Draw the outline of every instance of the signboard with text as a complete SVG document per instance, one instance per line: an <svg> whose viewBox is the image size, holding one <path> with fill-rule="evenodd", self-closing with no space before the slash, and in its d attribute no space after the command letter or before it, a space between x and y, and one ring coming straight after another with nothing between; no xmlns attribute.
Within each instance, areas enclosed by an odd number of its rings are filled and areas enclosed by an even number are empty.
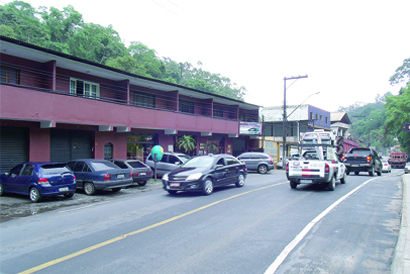
<svg viewBox="0 0 410 274"><path fill-rule="evenodd" d="M239 130L239 134L244 135L261 135L262 131L262 123L256 122L240 122Z"/></svg>

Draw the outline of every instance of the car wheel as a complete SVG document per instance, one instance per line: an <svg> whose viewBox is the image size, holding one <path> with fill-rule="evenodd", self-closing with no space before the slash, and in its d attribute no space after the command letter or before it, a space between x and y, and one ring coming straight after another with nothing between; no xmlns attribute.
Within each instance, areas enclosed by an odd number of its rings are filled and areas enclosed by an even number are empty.
<svg viewBox="0 0 410 274"><path fill-rule="evenodd" d="M167 190L169 194L174 195L178 192L175 190Z"/></svg>
<svg viewBox="0 0 410 274"><path fill-rule="evenodd" d="M268 170L267 166L265 165L260 165L258 168L258 173L262 174L266 174Z"/></svg>
<svg viewBox="0 0 410 274"><path fill-rule="evenodd" d="M346 172L340 180L341 184L345 184L346 182Z"/></svg>
<svg viewBox="0 0 410 274"><path fill-rule="evenodd" d="M297 183L292 181L290 181L290 186L292 189L296 189L297 187Z"/></svg>
<svg viewBox="0 0 410 274"><path fill-rule="evenodd" d="M64 197L67 198L72 198L74 196L74 192L70 193L68 193L64 194Z"/></svg>
<svg viewBox="0 0 410 274"><path fill-rule="evenodd" d="M350 173L350 171L346 171L346 175L349 175Z"/></svg>
<svg viewBox="0 0 410 274"><path fill-rule="evenodd" d="M236 182L236 186L239 187L243 187L245 183L245 179L242 173L238 176L238 181Z"/></svg>
<svg viewBox="0 0 410 274"><path fill-rule="evenodd" d="M29 192L29 196L30 200L34 203L39 202L41 200L41 196L37 188L33 187L32 187Z"/></svg>
<svg viewBox="0 0 410 274"><path fill-rule="evenodd" d="M147 183L147 181L144 181L136 183L140 186L145 186Z"/></svg>
<svg viewBox="0 0 410 274"><path fill-rule="evenodd" d="M331 180L328 184L328 190L330 191L334 191L336 186L336 182L334 176L332 176Z"/></svg>
<svg viewBox="0 0 410 274"><path fill-rule="evenodd" d="M370 172L369 170L369 175L373 177L375 174L374 166L372 166Z"/></svg>
<svg viewBox="0 0 410 274"><path fill-rule="evenodd" d="M86 195L91 195L95 194L95 187L93 183L89 182L85 182L83 188Z"/></svg>
<svg viewBox="0 0 410 274"><path fill-rule="evenodd" d="M3 190L4 192L3 187L3 186L0 182L0 196L3 196Z"/></svg>
<svg viewBox="0 0 410 274"><path fill-rule="evenodd" d="M353 173L356 175L359 175L359 172L357 171Z"/></svg>
<svg viewBox="0 0 410 274"><path fill-rule="evenodd" d="M203 192L205 195L209 195L212 194L213 190L213 183L211 179L209 178L207 178L204 183Z"/></svg>
<svg viewBox="0 0 410 274"><path fill-rule="evenodd" d="M378 176L382 176L382 171L377 171L379 172L376 172Z"/></svg>
<svg viewBox="0 0 410 274"><path fill-rule="evenodd" d="M116 188L112 188L111 190L113 190L111 191L115 193L120 191L122 188L120 187Z"/></svg>

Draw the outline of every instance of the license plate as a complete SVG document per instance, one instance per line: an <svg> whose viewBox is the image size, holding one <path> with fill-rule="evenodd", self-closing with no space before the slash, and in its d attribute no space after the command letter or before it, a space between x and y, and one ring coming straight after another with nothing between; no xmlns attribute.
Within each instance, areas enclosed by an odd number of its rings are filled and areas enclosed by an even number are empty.
<svg viewBox="0 0 410 274"><path fill-rule="evenodd" d="M139 173L140 176L146 175L146 173Z"/></svg>
<svg viewBox="0 0 410 274"><path fill-rule="evenodd" d="M67 187L63 187L65 188L59 188L59 192L65 192L69 191L69 188Z"/></svg>
<svg viewBox="0 0 410 274"><path fill-rule="evenodd" d="M312 180L300 180L300 183L312 183Z"/></svg>
<svg viewBox="0 0 410 274"><path fill-rule="evenodd" d="M360 165L356 164L353 164L350 166L354 167L358 167Z"/></svg>
<svg viewBox="0 0 410 274"><path fill-rule="evenodd" d="M180 183L170 183L170 187L179 187L180 185Z"/></svg>
<svg viewBox="0 0 410 274"><path fill-rule="evenodd" d="M120 174L116 176L118 177L116 178L120 179L125 178L125 175L124 174Z"/></svg>

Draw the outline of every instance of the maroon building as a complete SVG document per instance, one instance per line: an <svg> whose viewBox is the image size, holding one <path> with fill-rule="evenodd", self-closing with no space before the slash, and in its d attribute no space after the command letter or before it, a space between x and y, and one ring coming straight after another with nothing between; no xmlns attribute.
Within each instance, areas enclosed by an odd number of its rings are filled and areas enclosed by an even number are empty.
<svg viewBox="0 0 410 274"><path fill-rule="evenodd" d="M143 161L154 145L161 145L165 151L179 151L175 144L181 135L190 135L196 139L196 154L242 152L254 143L254 139L239 134L239 122L258 122L259 106L161 81L139 76L57 52L0 36L0 63L1 67L0 84L0 168L2 172L6 171L17 163L25 161L66 161L78 158L137 158Z"/></svg>

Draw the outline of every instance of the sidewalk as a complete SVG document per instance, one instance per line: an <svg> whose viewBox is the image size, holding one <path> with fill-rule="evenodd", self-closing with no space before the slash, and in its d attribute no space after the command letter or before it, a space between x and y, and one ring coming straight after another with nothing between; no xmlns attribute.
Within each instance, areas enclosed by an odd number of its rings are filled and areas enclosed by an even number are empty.
<svg viewBox="0 0 410 274"><path fill-rule="evenodd" d="M401 226L400 230L397 244L395 250L392 264L391 269L391 274L401 274L410 273L410 211L410 175L402 175L403 185L403 194L402 215Z"/></svg>

